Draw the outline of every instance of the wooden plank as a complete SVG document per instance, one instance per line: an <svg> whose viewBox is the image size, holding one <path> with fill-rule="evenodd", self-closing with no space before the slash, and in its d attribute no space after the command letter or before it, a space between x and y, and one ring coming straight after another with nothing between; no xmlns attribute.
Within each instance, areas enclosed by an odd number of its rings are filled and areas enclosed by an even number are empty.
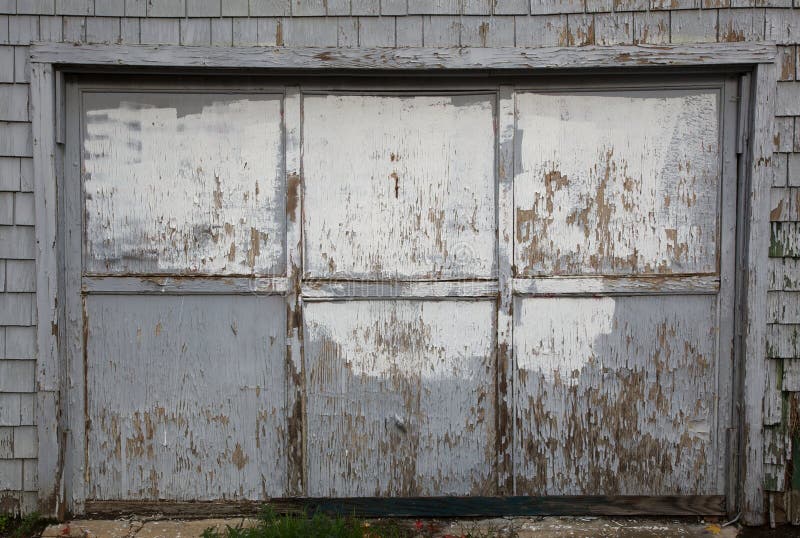
<svg viewBox="0 0 800 538"><path fill-rule="evenodd" d="M305 418L305 392L303 320L303 299L300 290L303 267L302 219L304 205L303 192L301 135L302 131L302 99L299 87L291 87L286 90L284 109L285 154L286 216L286 271L288 282L286 298L286 387L287 401L286 405L287 421L287 492L297 497L306 493L305 437L306 433Z"/></svg>
<svg viewBox="0 0 800 538"><path fill-rule="evenodd" d="M97 500L127 499L160 500L262 499L286 494L285 339L286 308L282 297L228 296L118 296L98 295L86 297L87 351L87 413L88 421L87 498Z"/></svg>
<svg viewBox="0 0 800 538"><path fill-rule="evenodd" d="M737 456L733 440L736 425L733 416L736 394L734 381L736 365L734 346L736 339L735 328L737 262L737 209L739 189L739 159L736 151L739 102L741 98L739 91L740 77L728 76L724 83L720 104L721 125L719 135L721 141L722 157L721 180L722 186L720 214L719 263L720 284L717 298L716 321L718 329L716 346L717 378L716 418L717 426L713 450L717 466L716 493L725 495L728 513L735 513L736 484L735 475L729 470L737 468Z"/></svg>
<svg viewBox="0 0 800 538"><path fill-rule="evenodd" d="M195 93L175 92L84 92L83 186L85 193L85 233L84 270L91 273L111 274L152 273L206 274L282 274L284 269L283 145L281 123L282 96L278 94Z"/></svg>
<svg viewBox="0 0 800 538"><path fill-rule="evenodd" d="M762 436L766 338L767 270L769 226L769 189L772 184L772 140L777 70L775 64L760 64L755 69L752 134L748 158L748 190L743 195L747 201L746 226L743 246L747 262L743 277L744 291L742 329L743 339L738 353L743 362L742 390L739 401L744 402L741 427L742 437L741 453L740 504L743 522L749 525L763 525L765 511L763 491Z"/></svg>
<svg viewBox="0 0 800 538"><path fill-rule="evenodd" d="M450 95L305 95L303 100L304 274L308 278L377 280L384 279L433 279L488 278L496 275L494 94Z"/></svg>
<svg viewBox="0 0 800 538"><path fill-rule="evenodd" d="M712 494L717 492L716 455L713 451L716 435L717 364L716 351L716 296L686 296L570 298L518 298L515 307L514 345L516 376L514 380L516 436L515 468L518 494L592 495L601 494L629 495Z"/></svg>
<svg viewBox="0 0 800 538"><path fill-rule="evenodd" d="M37 350L36 386L39 393L37 400L39 499L39 512L60 518L66 509L62 481L64 449L61 439L60 379L58 334L60 317L58 304L59 292L58 282L59 278L57 212L58 207L55 132L55 88L54 71L52 65L41 64L31 67L31 112L33 127L36 224L36 259Z"/></svg>
<svg viewBox="0 0 800 538"><path fill-rule="evenodd" d="M512 279L514 294L536 296L585 296L608 295L667 295L671 294L690 295L713 295L720 291L720 279L716 276L662 276L654 275L650 276L631 277L625 276L519 278Z"/></svg>
<svg viewBox="0 0 800 538"><path fill-rule="evenodd" d="M515 265L520 276L614 274L712 274L717 272L718 205L720 193L719 90L677 91L618 91L550 94L527 91L517 93L517 145L514 188L515 216Z"/></svg>
<svg viewBox="0 0 800 538"><path fill-rule="evenodd" d="M497 258L499 293L497 313L496 417L497 481L498 493L502 495L514 495L514 451L513 438L514 434L513 409L513 287L512 283L513 271L514 204L513 199L515 134L515 99L512 86L501 86L498 98L497 132L498 156L497 232L498 240Z"/></svg>
<svg viewBox="0 0 800 538"><path fill-rule="evenodd" d="M198 502L176 503L172 502L88 501L86 507L86 515L107 517L160 514L170 517L196 516L215 517L256 514L267 504L278 513L314 513L318 511L326 513L360 517L517 517L554 515L573 516L653 516L724 515L724 496L555 496L537 497L525 496L503 497L424 497L384 498L368 497L339 499L327 498L270 499L268 503L238 502Z"/></svg>
<svg viewBox="0 0 800 538"><path fill-rule="evenodd" d="M66 438L65 479L67 499L71 502L70 511L80 513L83 507L87 477L87 458L86 435L87 427L86 400L85 311L81 290L83 231L83 216L82 191L79 187L81 180L81 160L80 119L82 112L79 88L73 82L66 89L69 108L63 109L66 114L64 128L69 134L65 154L62 184L74 187L61 189L62 203L60 210L62 217L59 223L63 240L63 298L65 317L69 322L65 324L62 346L67 390L62 392L68 427Z"/></svg>
<svg viewBox="0 0 800 538"><path fill-rule="evenodd" d="M285 69L402 69L417 70L480 69L503 70L590 67L641 67L645 65L677 66L702 65L749 64L771 62L776 56L776 46L766 43L716 43L712 44L587 46L578 48L405 48L257 47L236 49L221 47L190 47L163 45L85 45L40 43L31 47L31 62L89 66L141 67L262 68Z"/></svg>
<svg viewBox="0 0 800 538"><path fill-rule="evenodd" d="M224 294L228 295L255 294L285 294L289 289L288 279L284 277L224 277L220 278L210 277L152 276L105 277L101 276L83 276L80 288L83 293L92 294L150 294L163 295Z"/></svg>
<svg viewBox="0 0 800 538"><path fill-rule="evenodd" d="M495 428L494 406L495 400L495 300L448 301L384 300L346 302L319 302L306 305L304 313L305 349L308 496L342 496L485 495L494 492Z"/></svg>
<svg viewBox="0 0 800 538"><path fill-rule="evenodd" d="M313 281L305 280L302 285L302 296L305 301L324 300L343 300L381 298L416 298L495 297L498 292L498 285L496 281L431 281L401 282L395 281L375 282L353 281Z"/></svg>

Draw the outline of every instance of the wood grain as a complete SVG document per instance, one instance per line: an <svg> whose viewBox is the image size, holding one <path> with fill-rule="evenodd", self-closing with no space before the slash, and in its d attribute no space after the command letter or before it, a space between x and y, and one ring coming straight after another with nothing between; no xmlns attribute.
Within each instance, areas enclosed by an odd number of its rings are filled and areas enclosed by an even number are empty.
<svg viewBox="0 0 800 538"><path fill-rule="evenodd" d="M537 48L386 48L252 47L244 48L172 46L168 45L84 45L49 43L38 43L31 48L31 62L58 64L115 66L118 70L124 67L171 67L295 69L386 70L443 70L476 69L505 70L610 67L641 67L647 65L671 66L768 63L776 56L775 46L768 43L712 43L669 45L631 45Z"/></svg>

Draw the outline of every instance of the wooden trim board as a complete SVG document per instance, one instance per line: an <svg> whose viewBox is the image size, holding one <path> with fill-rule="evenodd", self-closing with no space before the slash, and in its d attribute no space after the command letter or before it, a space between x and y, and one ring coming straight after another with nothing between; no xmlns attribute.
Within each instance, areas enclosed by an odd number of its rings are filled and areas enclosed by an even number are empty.
<svg viewBox="0 0 800 538"><path fill-rule="evenodd" d="M667 66L747 65L772 62L776 54L776 47L770 43L731 43L662 45L633 45L539 48L434 48L427 47L381 48L248 47L244 48L210 47L191 47L172 45L79 45L60 43L38 43L31 48L31 62L65 65L90 66L189 68L250 68L292 70L482 70L505 71L511 70Z"/></svg>

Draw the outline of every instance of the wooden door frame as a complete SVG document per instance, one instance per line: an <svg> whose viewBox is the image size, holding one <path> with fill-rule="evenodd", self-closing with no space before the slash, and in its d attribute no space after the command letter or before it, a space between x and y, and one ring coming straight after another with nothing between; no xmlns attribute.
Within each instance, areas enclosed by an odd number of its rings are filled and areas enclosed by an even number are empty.
<svg viewBox="0 0 800 538"><path fill-rule="evenodd" d="M657 68L660 73L705 72L723 68L745 73L740 95L749 94L749 107L740 114L739 142L745 154L738 219L736 349L738 377L735 382L735 400L740 407L738 433L739 477L728 497L737 501L725 508L690 497L530 497L426 499L421 505L417 499L304 499L282 504L288 510L303 505L368 514L423 515L540 515L544 514L663 515L740 512L746 524L764 523L762 404L765 390L767 257L769 241L769 190L772 183L772 129L777 76L775 45L770 43L738 43L679 45L595 46L571 48L403 48L399 49L254 47L250 48L118 45L82 45L43 43L33 45L30 52L36 218L37 398L39 500L41 512L59 517L78 508L67 494L64 469L68 458L69 430L65 415L69 391L63 360L68 320L65 313L64 230L59 229L60 186L64 176L66 127L64 74L71 73L210 73L223 69L267 73L341 74L418 73L507 75L574 72L638 74ZM290 242L300 238L300 218L293 219L298 224L287 232ZM510 177L500 177L500 198L510 185ZM300 176L287 162L287 178ZM167 509L163 503L152 503L160 513ZM147 503L139 503L139 512L148 512ZM287 252L287 265L292 268L291 248ZM299 154L299 147L287 147L287 152ZM195 508L207 514L210 505ZM500 221L501 231L512 224ZM500 249L507 248L501 235ZM293 349L290 329L289 350Z"/></svg>

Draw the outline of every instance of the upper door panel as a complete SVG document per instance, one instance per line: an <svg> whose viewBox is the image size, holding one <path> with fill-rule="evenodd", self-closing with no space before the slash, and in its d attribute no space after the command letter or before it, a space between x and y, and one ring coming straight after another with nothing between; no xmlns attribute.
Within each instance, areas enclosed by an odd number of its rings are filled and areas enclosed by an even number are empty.
<svg viewBox="0 0 800 538"><path fill-rule="evenodd" d="M336 95L305 95L303 135L305 276L313 278L408 279L491 277L496 275L495 236L495 139L494 124L495 94L449 95Z"/></svg>
<svg viewBox="0 0 800 538"><path fill-rule="evenodd" d="M718 212L720 173L718 90L680 91L579 92L554 94L527 92L517 93L517 157L514 187L515 213L515 244L514 261L518 276L577 275L690 274L717 272Z"/></svg>
<svg viewBox="0 0 800 538"><path fill-rule="evenodd" d="M285 215L282 98L280 94L193 93L184 91L179 93L149 92L86 92L83 98L83 163L85 218L84 270L90 273L121 274L283 274L285 263L284 239Z"/></svg>

